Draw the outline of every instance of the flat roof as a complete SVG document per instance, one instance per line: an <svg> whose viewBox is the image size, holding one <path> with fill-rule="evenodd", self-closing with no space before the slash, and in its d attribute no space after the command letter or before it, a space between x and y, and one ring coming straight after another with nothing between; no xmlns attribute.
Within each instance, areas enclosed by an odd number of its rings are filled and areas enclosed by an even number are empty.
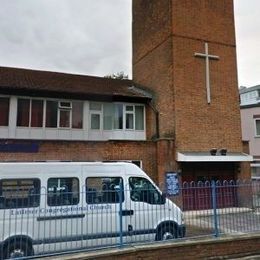
<svg viewBox="0 0 260 260"><path fill-rule="evenodd" d="M255 85L257 86L250 87L246 88L248 87L244 87L239 89L239 93L242 94L250 92L257 90L260 90L260 85Z"/></svg>

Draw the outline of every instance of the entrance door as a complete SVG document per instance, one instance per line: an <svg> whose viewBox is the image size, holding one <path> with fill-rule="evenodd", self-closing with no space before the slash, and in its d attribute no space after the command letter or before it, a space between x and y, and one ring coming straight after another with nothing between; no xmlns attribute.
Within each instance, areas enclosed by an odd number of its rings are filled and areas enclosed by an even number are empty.
<svg viewBox="0 0 260 260"><path fill-rule="evenodd" d="M233 185L229 185L230 181L235 179L235 163L187 163L182 165L182 181L184 185L183 190L183 204L184 210L190 210L207 209L212 208L212 198L211 181L214 180L217 184L216 192L217 200L217 207L221 208L226 207L231 207L237 205L237 196L236 187Z"/></svg>

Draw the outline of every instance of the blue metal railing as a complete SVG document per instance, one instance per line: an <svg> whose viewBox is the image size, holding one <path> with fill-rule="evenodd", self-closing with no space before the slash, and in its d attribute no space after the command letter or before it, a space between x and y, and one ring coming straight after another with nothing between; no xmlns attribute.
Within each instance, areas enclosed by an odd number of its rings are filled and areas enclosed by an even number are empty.
<svg viewBox="0 0 260 260"><path fill-rule="evenodd" d="M212 199L213 215L214 228L215 232L215 236L218 237L219 235L218 224L217 207L216 185L215 181L212 181L211 184Z"/></svg>
<svg viewBox="0 0 260 260"><path fill-rule="evenodd" d="M6 183L0 190L0 260L11 257L55 254L63 252L89 250L112 247L117 247L121 248L125 245L140 243L145 243L173 239L173 240L206 236L220 236L224 234L238 234L260 231L260 182L244 181L221 181L183 183L176 195L169 196L165 199L166 191L162 193L152 186L144 186L144 183L135 181L133 186L126 186L121 179L105 178L101 181L95 178L81 188L77 184L55 187L28 187L25 181L21 186L13 188L12 183Z"/></svg>

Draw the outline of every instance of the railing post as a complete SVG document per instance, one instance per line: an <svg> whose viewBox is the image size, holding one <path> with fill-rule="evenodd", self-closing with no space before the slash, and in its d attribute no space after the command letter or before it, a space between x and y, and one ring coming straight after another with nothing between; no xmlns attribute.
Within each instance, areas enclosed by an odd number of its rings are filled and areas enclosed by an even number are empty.
<svg viewBox="0 0 260 260"><path fill-rule="evenodd" d="M123 208L122 210L122 200L123 196L122 196L124 191L123 190L122 180L120 180L120 183L118 188L117 189L118 194L119 198L119 240L120 238L119 242L119 246L120 248L123 247L123 220L122 216L123 218L122 212Z"/></svg>
<svg viewBox="0 0 260 260"><path fill-rule="evenodd" d="M217 210L217 204L216 187L216 183L213 179L211 182L212 204L213 212L213 222L215 233L215 237L219 237L218 221Z"/></svg>

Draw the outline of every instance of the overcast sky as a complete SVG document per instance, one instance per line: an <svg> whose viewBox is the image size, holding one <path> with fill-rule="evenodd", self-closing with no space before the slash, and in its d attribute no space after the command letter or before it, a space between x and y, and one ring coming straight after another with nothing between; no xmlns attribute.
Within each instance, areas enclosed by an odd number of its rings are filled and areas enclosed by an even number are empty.
<svg viewBox="0 0 260 260"><path fill-rule="evenodd" d="M27 68L85 74L101 76L122 71L131 76L131 0L0 0L0 66L22 67ZM239 85L250 86L260 84L260 0L234 0L235 4L238 65Z"/></svg>

